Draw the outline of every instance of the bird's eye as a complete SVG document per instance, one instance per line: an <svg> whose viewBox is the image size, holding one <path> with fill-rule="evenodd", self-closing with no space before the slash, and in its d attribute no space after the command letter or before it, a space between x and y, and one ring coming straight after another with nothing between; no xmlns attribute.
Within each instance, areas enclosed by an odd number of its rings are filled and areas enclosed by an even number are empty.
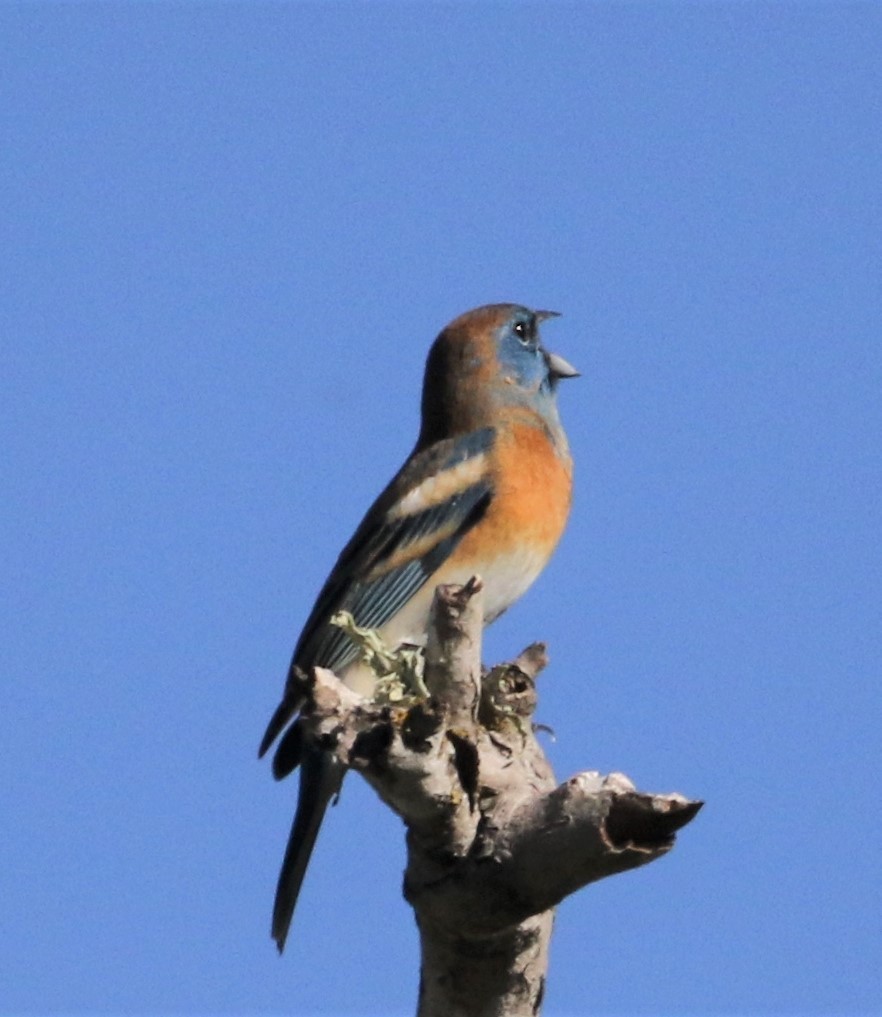
<svg viewBox="0 0 882 1017"><path fill-rule="evenodd" d="M531 337L526 322L520 321L514 324L513 330L521 343L527 345L531 342Z"/></svg>

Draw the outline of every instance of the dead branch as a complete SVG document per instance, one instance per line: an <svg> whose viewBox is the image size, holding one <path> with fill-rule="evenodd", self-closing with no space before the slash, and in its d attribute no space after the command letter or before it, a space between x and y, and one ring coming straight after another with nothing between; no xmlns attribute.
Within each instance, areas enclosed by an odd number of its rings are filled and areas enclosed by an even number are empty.
<svg viewBox="0 0 882 1017"><path fill-rule="evenodd" d="M421 939L421 969L418 1017L534 1017L543 998L554 906L590 882L652 862L673 848L675 833L695 816L703 803L674 795L641 794L624 775L583 772L558 785L530 722L536 704L535 679L546 663L545 647L534 643L514 662L481 674L482 595L480 579L459 587L438 587L426 650L425 684L430 697L404 706L379 705L352 692L329 671L316 668L306 681L305 733L361 774L406 824L408 853L404 892L415 912Z"/></svg>

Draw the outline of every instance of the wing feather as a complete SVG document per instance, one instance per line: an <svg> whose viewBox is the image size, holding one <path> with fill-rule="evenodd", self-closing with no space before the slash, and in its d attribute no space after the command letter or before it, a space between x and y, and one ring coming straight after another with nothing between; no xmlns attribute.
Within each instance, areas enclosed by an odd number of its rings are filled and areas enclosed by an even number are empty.
<svg viewBox="0 0 882 1017"><path fill-rule="evenodd" d="M427 511L396 521L389 529L389 541L383 540L383 552L373 557L372 569L365 577L341 582L322 598L322 613L306 631L294 657L298 666L322 666L338 670L355 658L355 648L345 633L327 622L337 610L349 610L360 627L381 628L413 596L440 566L463 537L486 511L491 493L489 480L484 480Z"/></svg>
<svg viewBox="0 0 882 1017"><path fill-rule="evenodd" d="M486 512L492 498L492 483L481 459L492 447L495 432L489 427L469 434L439 442L413 456L376 501L345 548L319 594L294 651L285 695L269 724L260 748L261 756L299 709L299 683L295 670L321 666L339 671L356 658L356 647L344 632L328 622L338 610L348 610L360 627L381 628L434 574L462 539Z"/></svg>

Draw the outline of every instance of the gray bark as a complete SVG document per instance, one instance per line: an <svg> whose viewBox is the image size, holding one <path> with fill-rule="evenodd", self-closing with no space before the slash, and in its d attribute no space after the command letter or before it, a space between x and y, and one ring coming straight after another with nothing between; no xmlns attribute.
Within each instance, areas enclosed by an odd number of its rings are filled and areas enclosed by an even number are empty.
<svg viewBox="0 0 882 1017"><path fill-rule="evenodd" d="M515 661L481 674L482 584L476 579L462 587L438 587L426 649L425 683L430 698L400 706L378 705L347 688L329 671L317 668L305 680L308 703L304 713L305 729L349 767L358 770L407 826L407 863L403 893L414 909L422 943L418 1017L533 1017L542 1008L554 906L588 883L653 861L672 849L675 832L694 817L702 805L676 794L642 794L621 774L580 773L558 786L530 721L536 704L535 679L546 663L545 647L534 643Z"/></svg>

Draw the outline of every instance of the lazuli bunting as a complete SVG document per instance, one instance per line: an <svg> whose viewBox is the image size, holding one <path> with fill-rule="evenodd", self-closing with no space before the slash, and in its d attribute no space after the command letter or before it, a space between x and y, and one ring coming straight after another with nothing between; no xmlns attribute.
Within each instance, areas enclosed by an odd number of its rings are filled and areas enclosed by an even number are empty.
<svg viewBox="0 0 882 1017"><path fill-rule="evenodd" d="M526 591L546 565L564 529L571 503L572 461L556 405L557 383L578 373L564 359L542 348L538 331L539 322L556 314L511 304L495 304L469 311L449 324L435 340L427 360L422 397L421 431L411 455L368 511L321 590L295 648L284 696L269 724L259 751L261 756L284 730L272 768L279 780L301 764L298 805L277 886L271 934L283 951L296 900L327 804L339 789L345 769L327 753L303 742L296 716L301 704L301 684L294 669L330 668L348 685L369 696L374 689L375 676L359 661L357 648L345 631L329 622L338 611L349 611L359 626L378 630L386 646L425 643L428 614L436 586L481 576L484 584L485 624L492 622Z"/></svg>

